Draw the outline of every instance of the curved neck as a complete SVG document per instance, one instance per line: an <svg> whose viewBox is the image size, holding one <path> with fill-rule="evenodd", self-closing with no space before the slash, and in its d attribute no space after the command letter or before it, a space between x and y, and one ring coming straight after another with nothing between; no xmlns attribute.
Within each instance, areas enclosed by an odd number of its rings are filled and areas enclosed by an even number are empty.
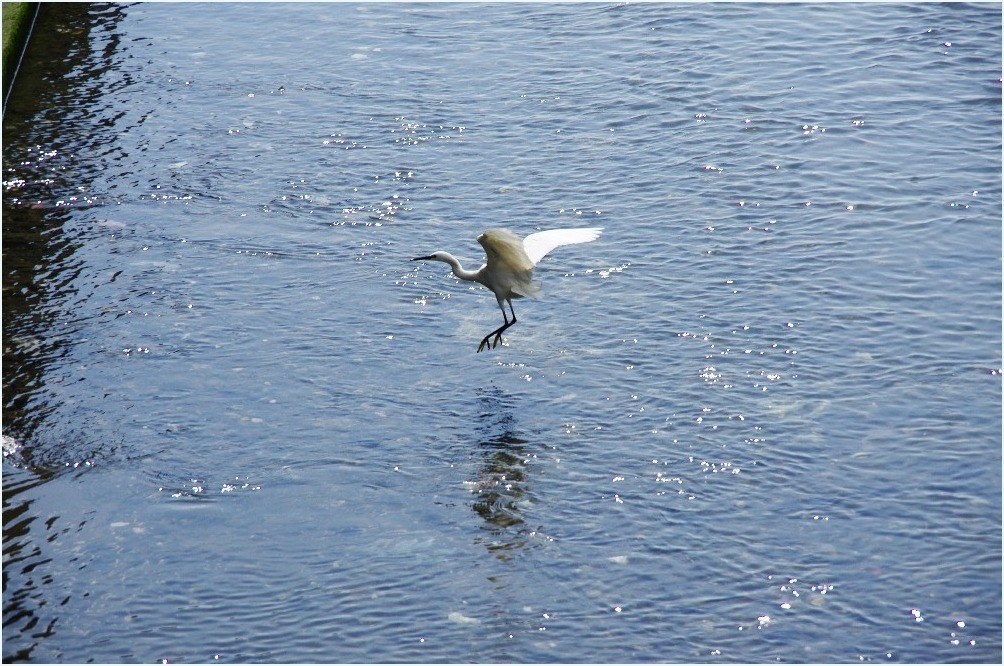
<svg viewBox="0 0 1004 666"><path fill-rule="evenodd" d="M479 275L479 271L468 270L463 267L458 259L451 254L447 253L444 253L440 260L450 265L453 273L459 279L467 281L478 281Z"/></svg>

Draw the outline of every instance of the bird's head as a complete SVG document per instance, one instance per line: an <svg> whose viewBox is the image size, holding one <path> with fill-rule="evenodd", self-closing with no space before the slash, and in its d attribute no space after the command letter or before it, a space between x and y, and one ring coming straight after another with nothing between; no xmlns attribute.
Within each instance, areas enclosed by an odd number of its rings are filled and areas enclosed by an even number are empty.
<svg viewBox="0 0 1004 666"><path fill-rule="evenodd" d="M449 263L448 257L451 256L447 253L442 251L438 251L428 255L414 258L412 261L422 261L431 260L444 262Z"/></svg>

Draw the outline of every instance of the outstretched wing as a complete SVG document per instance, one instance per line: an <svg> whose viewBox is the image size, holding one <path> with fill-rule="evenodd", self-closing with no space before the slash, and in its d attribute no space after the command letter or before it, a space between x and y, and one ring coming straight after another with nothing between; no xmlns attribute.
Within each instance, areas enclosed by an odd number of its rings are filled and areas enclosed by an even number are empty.
<svg viewBox="0 0 1004 666"><path fill-rule="evenodd" d="M524 242L517 236L507 230L495 229L481 234L477 239L486 252L488 265L490 269L518 272L532 270L534 262L527 257L524 248Z"/></svg>
<svg viewBox="0 0 1004 666"><path fill-rule="evenodd" d="M521 296L535 296L540 290L540 284L531 280L534 264L528 257L524 249L523 242L518 236L506 230L496 229L481 234L477 239L487 254L486 269L483 274L482 283L498 295L506 298L513 294Z"/></svg>
<svg viewBox="0 0 1004 666"><path fill-rule="evenodd" d="M523 247L529 260L535 265L546 255L559 246L589 242L595 240L600 236L602 228L577 228L573 229L562 229L542 231L526 236L523 240Z"/></svg>

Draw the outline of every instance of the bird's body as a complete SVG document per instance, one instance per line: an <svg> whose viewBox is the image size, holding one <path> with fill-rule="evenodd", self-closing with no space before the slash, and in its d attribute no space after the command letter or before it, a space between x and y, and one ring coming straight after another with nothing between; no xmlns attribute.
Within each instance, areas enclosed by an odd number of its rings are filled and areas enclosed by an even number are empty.
<svg viewBox="0 0 1004 666"><path fill-rule="evenodd" d="M522 239L509 231L501 229L489 230L476 238L486 252L486 263L477 270L466 270L451 253L440 251L413 260L436 260L449 264L454 275L461 280L478 282L492 291L495 295L504 318L504 324L483 338L478 349L478 353L487 346L492 349L500 343L503 332L517 322L512 306L512 299L537 296L541 290L540 283L532 279L534 267L547 254L555 248L564 245L589 242L599 237L602 228L580 228L543 231L532 234ZM509 303L509 311L512 315L511 322L506 314L505 303ZM496 341L490 343L494 335Z"/></svg>

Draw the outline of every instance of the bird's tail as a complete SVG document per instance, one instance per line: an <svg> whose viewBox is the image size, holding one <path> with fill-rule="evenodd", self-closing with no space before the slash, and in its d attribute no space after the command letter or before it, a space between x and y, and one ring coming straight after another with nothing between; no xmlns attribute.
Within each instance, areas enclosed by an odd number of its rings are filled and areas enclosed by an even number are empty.
<svg viewBox="0 0 1004 666"><path fill-rule="evenodd" d="M538 297L542 291L542 283L539 281L526 281L521 284L512 287L512 291L524 297Z"/></svg>

